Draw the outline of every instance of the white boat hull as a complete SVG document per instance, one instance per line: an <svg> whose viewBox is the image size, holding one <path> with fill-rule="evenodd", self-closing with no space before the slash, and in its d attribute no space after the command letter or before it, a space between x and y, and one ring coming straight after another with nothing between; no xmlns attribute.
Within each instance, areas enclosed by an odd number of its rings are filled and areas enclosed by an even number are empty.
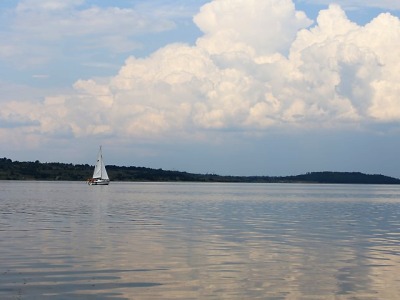
<svg viewBox="0 0 400 300"><path fill-rule="evenodd" d="M88 181L88 185L109 185L109 182L111 181L104 179L93 179Z"/></svg>

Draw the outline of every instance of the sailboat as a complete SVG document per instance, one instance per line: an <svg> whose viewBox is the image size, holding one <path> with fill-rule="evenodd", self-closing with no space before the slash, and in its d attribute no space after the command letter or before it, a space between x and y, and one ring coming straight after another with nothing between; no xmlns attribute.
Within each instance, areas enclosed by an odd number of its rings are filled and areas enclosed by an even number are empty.
<svg viewBox="0 0 400 300"><path fill-rule="evenodd" d="M102 154L102 148L101 145L98 153L97 160L92 178L88 179L87 183L90 185L108 185L110 181L106 170L105 167Z"/></svg>

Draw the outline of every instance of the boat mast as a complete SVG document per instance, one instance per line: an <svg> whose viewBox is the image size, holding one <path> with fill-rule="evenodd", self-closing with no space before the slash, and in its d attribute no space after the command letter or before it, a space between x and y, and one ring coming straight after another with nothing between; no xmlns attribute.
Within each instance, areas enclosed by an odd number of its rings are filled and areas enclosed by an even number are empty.
<svg viewBox="0 0 400 300"><path fill-rule="evenodd" d="M103 162L102 155L102 147L100 144L100 179L101 179L103 178L102 173L102 166Z"/></svg>

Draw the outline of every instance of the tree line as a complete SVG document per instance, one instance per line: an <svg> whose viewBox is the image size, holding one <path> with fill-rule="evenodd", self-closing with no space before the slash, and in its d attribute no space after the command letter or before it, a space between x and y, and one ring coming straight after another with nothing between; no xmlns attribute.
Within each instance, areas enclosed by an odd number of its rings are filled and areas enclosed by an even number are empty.
<svg viewBox="0 0 400 300"><path fill-rule="evenodd" d="M348 184L400 184L400 179L377 174L371 175L358 172L312 172L305 174L293 176L223 176L215 174L197 174L179 171L174 171L132 166L122 166L108 165L106 168L111 181L148 181L171 182L238 182L261 183L325 183ZM43 180L52 181L56 180L65 181L85 181L92 176L94 166L86 164L58 163L57 162L43 163L37 160L33 162L25 162L13 161L7 158L0 158L0 180Z"/></svg>

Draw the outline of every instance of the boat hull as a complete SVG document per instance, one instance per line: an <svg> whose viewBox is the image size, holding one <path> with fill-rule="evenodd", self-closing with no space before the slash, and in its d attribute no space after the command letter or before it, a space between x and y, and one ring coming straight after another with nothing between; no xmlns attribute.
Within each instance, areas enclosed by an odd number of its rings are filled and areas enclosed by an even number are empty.
<svg viewBox="0 0 400 300"><path fill-rule="evenodd" d="M91 179L93 180L88 180L88 185L109 185L109 180L101 179Z"/></svg>

